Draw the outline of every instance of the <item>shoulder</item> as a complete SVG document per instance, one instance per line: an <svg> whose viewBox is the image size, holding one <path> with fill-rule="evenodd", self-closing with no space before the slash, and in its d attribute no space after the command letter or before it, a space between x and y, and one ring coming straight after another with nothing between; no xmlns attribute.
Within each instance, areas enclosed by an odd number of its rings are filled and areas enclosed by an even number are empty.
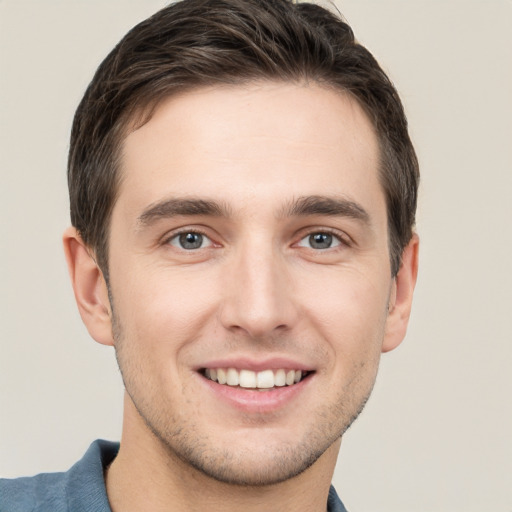
<svg viewBox="0 0 512 512"><path fill-rule="evenodd" d="M103 472L105 468L115 457L120 446L116 443L98 440L91 445L82 459L66 472L60 473L44 473L31 477L26 477L11 479L0 479L0 512L79 512L87 510L94 510L98 512L110 512L103 477Z"/></svg>
<svg viewBox="0 0 512 512"><path fill-rule="evenodd" d="M46 473L31 477L27 477L12 479L0 479L0 512L11 512L40 511L51 510L58 512L66 510L65 480L66 473Z"/></svg>

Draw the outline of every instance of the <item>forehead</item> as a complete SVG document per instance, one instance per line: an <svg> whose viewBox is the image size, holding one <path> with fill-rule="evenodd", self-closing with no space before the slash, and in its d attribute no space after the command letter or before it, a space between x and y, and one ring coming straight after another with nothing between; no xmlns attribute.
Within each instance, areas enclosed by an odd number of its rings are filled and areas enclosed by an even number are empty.
<svg viewBox="0 0 512 512"><path fill-rule="evenodd" d="M121 162L121 182L118 201L130 209L142 209L166 196L203 196L226 202L235 208L252 201L278 202L279 198L329 194L338 195L353 194L367 196L361 200L369 202L383 200L378 180L379 150L373 126L357 102L348 94L314 85L271 83L257 83L251 85L202 88L167 98L157 106L148 122L128 134L124 141Z"/></svg>

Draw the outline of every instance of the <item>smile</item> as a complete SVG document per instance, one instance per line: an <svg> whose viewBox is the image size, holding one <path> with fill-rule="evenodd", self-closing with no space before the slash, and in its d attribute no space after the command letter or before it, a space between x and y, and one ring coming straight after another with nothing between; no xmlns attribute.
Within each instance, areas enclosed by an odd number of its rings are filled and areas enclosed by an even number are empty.
<svg viewBox="0 0 512 512"><path fill-rule="evenodd" d="M310 372L299 370L291 370L279 369L275 370L269 369L257 372L247 369L225 368L207 368L202 371L205 377L219 384L224 385L249 389L268 390L277 387L291 386L298 383L307 376Z"/></svg>

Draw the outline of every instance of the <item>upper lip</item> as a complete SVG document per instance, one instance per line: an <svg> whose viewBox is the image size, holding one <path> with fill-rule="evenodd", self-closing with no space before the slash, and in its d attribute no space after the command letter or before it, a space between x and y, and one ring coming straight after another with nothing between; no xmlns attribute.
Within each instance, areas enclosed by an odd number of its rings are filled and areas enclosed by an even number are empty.
<svg viewBox="0 0 512 512"><path fill-rule="evenodd" d="M305 363L289 357L274 357L261 359L257 359L253 357L237 357L235 358L228 358L208 360L203 364L197 366L196 370L208 368L230 368L251 370L256 372L271 369L275 370L280 369L291 370L314 371L315 367L310 364Z"/></svg>

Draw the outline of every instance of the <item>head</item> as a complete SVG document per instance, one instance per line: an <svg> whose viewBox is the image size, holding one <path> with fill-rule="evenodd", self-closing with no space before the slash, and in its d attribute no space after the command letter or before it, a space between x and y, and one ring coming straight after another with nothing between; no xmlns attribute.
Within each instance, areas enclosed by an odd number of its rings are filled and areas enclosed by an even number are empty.
<svg viewBox="0 0 512 512"><path fill-rule="evenodd" d="M389 235L389 249L392 274L396 275L400 266L402 251L413 235L419 174L416 155L408 134L406 117L399 97L393 85L369 51L357 42L350 27L338 17L317 5L290 1L228 0L188 0L172 4L133 28L100 65L77 110L72 129L68 168L71 222L94 253L108 283L108 254L110 217L122 178L119 162L124 139L131 130L147 122L156 106L165 98L189 90L214 85L231 85L262 81L290 83L313 83L347 93L355 99L371 120L378 138L380 151L379 175L386 199Z"/></svg>
<svg viewBox="0 0 512 512"><path fill-rule="evenodd" d="M403 111L395 89L368 51L356 43L347 24L318 6L279 0L186 0L169 6L131 30L101 65L77 111L71 139L69 172L73 233L66 236L68 260L81 314L92 336L101 343L114 345L127 393L125 416L126 432L172 458L173 463L226 483L260 485L276 483L301 474L321 460L333 464L339 438L361 411L373 387L381 352L397 347L405 333L416 275L417 242L413 230L418 170Z"/></svg>

